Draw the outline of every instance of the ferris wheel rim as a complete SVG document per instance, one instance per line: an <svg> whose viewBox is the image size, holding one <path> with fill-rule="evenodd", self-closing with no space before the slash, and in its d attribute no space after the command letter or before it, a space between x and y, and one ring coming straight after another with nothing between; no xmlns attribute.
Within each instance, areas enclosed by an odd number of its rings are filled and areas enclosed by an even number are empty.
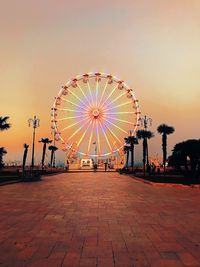
<svg viewBox="0 0 200 267"><path fill-rule="evenodd" d="M98 78L108 79L111 77L114 82L123 84L123 89L125 90L124 94L130 93L131 97L131 102L135 104L135 106L136 112L132 112L136 114L136 122L134 123L130 123L132 124L134 128L133 132L135 132L137 128L139 120L139 114L140 114L138 101L135 96L132 89L123 81L115 76L104 72L87 72L89 73L81 74L74 77L76 78L70 79L64 86L63 85L55 98L55 99L52 110L53 124L54 132L58 135L60 140L64 143L66 147L70 146L63 138L57 126L56 120L56 116L55 115L57 110L57 106L56 104L58 99L62 98L64 88L66 88L69 90L68 88L72 86L73 82L77 82L82 80L87 76L89 80L89 78L100 77ZM125 143L124 141L123 145L119 146L115 149L111 150L107 153L101 154L90 154L77 150L76 152L81 155L93 157L105 157L120 151L123 147L124 147ZM111 110L117 107L116 105L116 107L108 109L109 110ZM117 121L116 117L111 119L116 119ZM116 128L118 126L114 124ZM113 101L109 102L112 103ZM123 104L120 105L124 105L124 102Z"/></svg>

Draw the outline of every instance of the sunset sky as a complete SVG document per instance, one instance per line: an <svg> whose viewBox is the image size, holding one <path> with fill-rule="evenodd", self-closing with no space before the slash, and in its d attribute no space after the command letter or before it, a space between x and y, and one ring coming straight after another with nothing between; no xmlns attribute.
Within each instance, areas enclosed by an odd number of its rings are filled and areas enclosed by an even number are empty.
<svg viewBox="0 0 200 267"><path fill-rule="evenodd" d="M36 115L41 119L41 126L37 130L37 140L44 136L52 139L50 125L50 114L54 99L61 86L71 78L81 73L96 71L108 72L124 80L134 90L139 101L142 114L153 118L153 124L151 130L157 135L150 142L150 155L161 154L161 138L156 132L157 126L162 123L166 123L175 127L175 133L169 137L169 153L175 144L180 141L191 138L200 138L200 127L199 120L200 108L199 104L200 90L200 0L194 0L123 0L108 1L100 0L69 1L43 0L24 0L14 1L9 0L1 2L0 17L0 30L1 34L0 49L0 92L1 99L0 116L10 116L11 129L0 134L0 146L5 146L8 152L6 160L21 160L23 151L23 142L31 145L32 129L28 127L27 119ZM39 161L42 147L37 142L36 152ZM137 146L137 153L141 150L141 146ZM64 154L60 152L60 160Z"/></svg>

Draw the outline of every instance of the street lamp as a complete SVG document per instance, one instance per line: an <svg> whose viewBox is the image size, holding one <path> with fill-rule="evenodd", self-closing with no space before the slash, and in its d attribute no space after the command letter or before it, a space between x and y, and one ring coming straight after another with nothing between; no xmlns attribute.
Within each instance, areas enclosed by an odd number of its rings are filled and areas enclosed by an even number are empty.
<svg viewBox="0 0 200 267"><path fill-rule="evenodd" d="M152 120L149 116L148 118L146 115L144 117L140 118L139 119L141 126L143 126L145 131L147 131L149 126L153 125L152 124ZM147 162L147 166L149 166L149 156L148 149L147 138L145 135L146 149L146 154Z"/></svg>
<svg viewBox="0 0 200 267"><path fill-rule="evenodd" d="M39 122L40 123L39 117L38 119L35 115L34 118L30 118L29 117L28 122L30 128L32 125L33 129L33 135L32 150L32 162L31 167L33 170L34 166L34 154L35 138L35 132L36 128L40 126Z"/></svg>
<svg viewBox="0 0 200 267"><path fill-rule="evenodd" d="M130 145L131 153L131 168L133 174L134 166L134 145L138 144L138 140L137 137L134 136L134 131L132 130L130 130L130 135L128 136L128 140L127 140Z"/></svg>
<svg viewBox="0 0 200 267"><path fill-rule="evenodd" d="M97 155L97 142L95 141L94 140L93 145L95 145L94 151L95 151L94 165L94 169L96 170L98 164Z"/></svg>
<svg viewBox="0 0 200 267"><path fill-rule="evenodd" d="M53 140L54 146L55 148L56 142L56 132L54 129L54 136ZM54 152L53 163L53 168L55 168L55 164L56 158L55 159L55 154Z"/></svg>
<svg viewBox="0 0 200 267"><path fill-rule="evenodd" d="M141 126L144 126L144 129L147 130L149 125L150 127L152 124L152 119L147 117L146 114L144 117L140 118L139 119L139 120L141 124Z"/></svg>

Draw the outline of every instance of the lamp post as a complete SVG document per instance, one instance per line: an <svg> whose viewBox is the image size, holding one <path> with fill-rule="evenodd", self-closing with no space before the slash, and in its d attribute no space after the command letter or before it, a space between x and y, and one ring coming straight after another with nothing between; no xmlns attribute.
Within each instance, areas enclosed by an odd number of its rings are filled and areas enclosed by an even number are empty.
<svg viewBox="0 0 200 267"><path fill-rule="evenodd" d="M94 162L94 170L96 171L98 163L97 156L97 143L95 140L93 143L94 147L95 145L94 149L95 153Z"/></svg>
<svg viewBox="0 0 200 267"><path fill-rule="evenodd" d="M54 129L54 138L53 141L55 147L56 145L56 138L55 140L56 133ZM53 163L53 168L55 168L55 164L56 158L55 159L55 154L54 152Z"/></svg>
<svg viewBox="0 0 200 267"><path fill-rule="evenodd" d="M145 131L147 131L149 126L153 125L152 124L152 120L149 116L148 118L145 114L145 116L140 118L139 119L141 126L143 126ZM147 166L149 166L149 158L148 151L148 147L147 145L146 148L146 154L147 162ZM145 137L145 138L146 146L147 144L147 137Z"/></svg>
<svg viewBox="0 0 200 267"><path fill-rule="evenodd" d="M149 119L146 115L143 117L139 118L139 120L141 124L141 126L144 126L144 129L147 130L149 125L150 127L152 124L152 120L149 116Z"/></svg>
<svg viewBox="0 0 200 267"><path fill-rule="evenodd" d="M134 145L139 143L138 142L137 136L136 138L133 134L133 132L134 131L130 130L129 141L130 139L131 154L131 169L133 174L134 166Z"/></svg>
<svg viewBox="0 0 200 267"><path fill-rule="evenodd" d="M33 134L32 149L32 160L31 167L33 171L34 165L34 155L35 139L35 133L36 127L37 129L40 125L40 122L39 117L38 119L35 115L33 118L28 119L28 123L30 128L32 125L33 129Z"/></svg>
<svg viewBox="0 0 200 267"><path fill-rule="evenodd" d="M98 163L97 152L97 145L96 143L95 150L95 154L96 158L95 156L96 165L96 169L98 167Z"/></svg>

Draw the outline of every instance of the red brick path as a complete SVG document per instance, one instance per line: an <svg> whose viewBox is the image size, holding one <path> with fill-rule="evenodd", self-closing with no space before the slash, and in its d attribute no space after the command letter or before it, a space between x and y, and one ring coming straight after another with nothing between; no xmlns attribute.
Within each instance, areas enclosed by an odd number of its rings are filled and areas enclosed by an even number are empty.
<svg viewBox="0 0 200 267"><path fill-rule="evenodd" d="M154 187L116 173L71 173L42 178L42 182L16 184L0 187L0 207L1 211L0 222L0 266L19 267L23 266L34 267L80 266L91 267L109 267L152 266L159 267L200 266L200 190L188 188L164 188Z"/></svg>

